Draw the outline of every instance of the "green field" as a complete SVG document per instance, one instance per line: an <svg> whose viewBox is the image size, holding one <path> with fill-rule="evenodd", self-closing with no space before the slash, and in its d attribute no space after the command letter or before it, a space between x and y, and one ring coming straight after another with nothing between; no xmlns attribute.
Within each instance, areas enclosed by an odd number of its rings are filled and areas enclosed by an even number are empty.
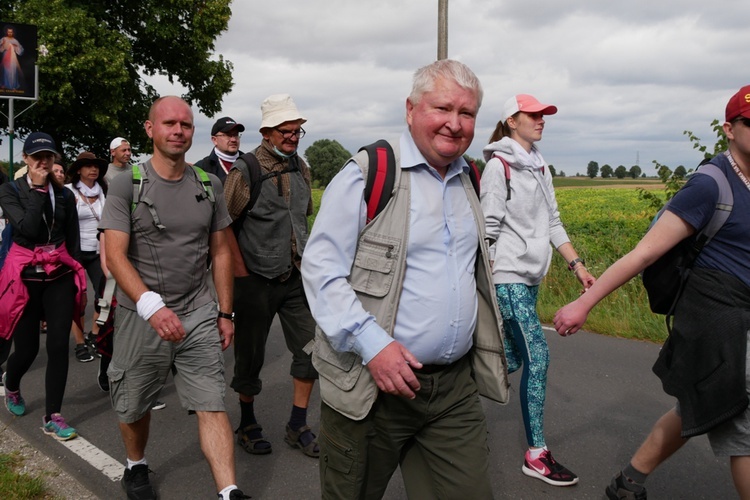
<svg viewBox="0 0 750 500"><path fill-rule="evenodd" d="M633 248L645 232L654 213L648 202L640 200L635 187L658 190L663 187L659 181L651 179L591 179L579 177L558 178L554 180L560 213L571 241L578 252L585 260L590 271L597 277L610 265ZM646 294L638 276L601 302L589 316L585 329L599 333L629 338L661 342L667 337L663 317L650 312ZM565 261L555 252L550 270L540 289L538 310L543 322L549 323L557 309L576 298L581 291L580 284L568 270ZM314 190L315 213L319 207L322 190Z"/></svg>

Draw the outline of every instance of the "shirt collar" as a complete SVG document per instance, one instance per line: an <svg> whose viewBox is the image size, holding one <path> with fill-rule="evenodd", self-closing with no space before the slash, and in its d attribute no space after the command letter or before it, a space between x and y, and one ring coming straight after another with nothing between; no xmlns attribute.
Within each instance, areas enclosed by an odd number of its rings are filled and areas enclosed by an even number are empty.
<svg viewBox="0 0 750 500"><path fill-rule="evenodd" d="M412 168L421 165L429 165L427 161L421 153L414 142L410 133L407 129L401 136L400 141L400 161L402 169ZM449 166L446 177L447 179L462 172L469 173L469 167L465 159L461 156L452 162Z"/></svg>

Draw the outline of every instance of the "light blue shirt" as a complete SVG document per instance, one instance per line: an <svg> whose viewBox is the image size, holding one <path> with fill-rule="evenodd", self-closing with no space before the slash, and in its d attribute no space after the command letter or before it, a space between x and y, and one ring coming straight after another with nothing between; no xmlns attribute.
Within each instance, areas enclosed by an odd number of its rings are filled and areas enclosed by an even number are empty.
<svg viewBox="0 0 750 500"><path fill-rule="evenodd" d="M347 281L355 257L358 235L365 226L367 209L363 195L365 184L360 168L353 162L349 162L327 187L303 256L302 276L313 316L335 350L357 352L366 364L394 339L401 343L423 364L447 364L458 360L470 350L477 317L477 298L474 272L479 240L477 225L459 175L469 168L462 157L452 162L444 179L428 165L407 130L400 139L401 169L409 169L411 177L411 202L405 278L392 339L363 306Z"/></svg>

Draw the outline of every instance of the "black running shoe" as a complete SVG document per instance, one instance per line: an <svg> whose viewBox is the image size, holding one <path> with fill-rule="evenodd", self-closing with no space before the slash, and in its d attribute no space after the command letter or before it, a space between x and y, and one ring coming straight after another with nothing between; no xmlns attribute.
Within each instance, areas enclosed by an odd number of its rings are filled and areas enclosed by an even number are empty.
<svg viewBox="0 0 750 500"><path fill-rule="evenodd" d="M121 482L122 486L125 491L129 500L156 500L157 496L150 483L149 476L150 471L147 465L136 465L131 469L125 469Z"/></svg>
<svg viewBox="0 0 750 500"><path fill-rule="evenodd" d="M86 344L77 344L75 347L75 353L76 359L80 362L84 363L89 362L94 360L94 357L89 350Z"/></svg>

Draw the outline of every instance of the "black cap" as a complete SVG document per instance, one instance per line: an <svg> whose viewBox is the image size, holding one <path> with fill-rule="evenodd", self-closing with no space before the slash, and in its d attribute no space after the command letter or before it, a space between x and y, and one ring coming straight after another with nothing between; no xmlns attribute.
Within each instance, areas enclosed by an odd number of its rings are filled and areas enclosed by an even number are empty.
<svg viewBox="0 0 750 500"><path fill-rule="evenodd" d="M215 136L217 133L221 132L225 133L237 128L239 132L244 132L245 128L243 125L238 123L233 119L229 117L223 117L218 120L213 126L211 132L211 136Z"/></svg>
<svg viewBox="0 0 750 500"><path fill-rule="evenodd" d="M23 153L30 155L43 151L48 151L57 154L56 146L54 141L50 135L42 132L34 132L29 135L25 141L23 149Z"/></svg>

